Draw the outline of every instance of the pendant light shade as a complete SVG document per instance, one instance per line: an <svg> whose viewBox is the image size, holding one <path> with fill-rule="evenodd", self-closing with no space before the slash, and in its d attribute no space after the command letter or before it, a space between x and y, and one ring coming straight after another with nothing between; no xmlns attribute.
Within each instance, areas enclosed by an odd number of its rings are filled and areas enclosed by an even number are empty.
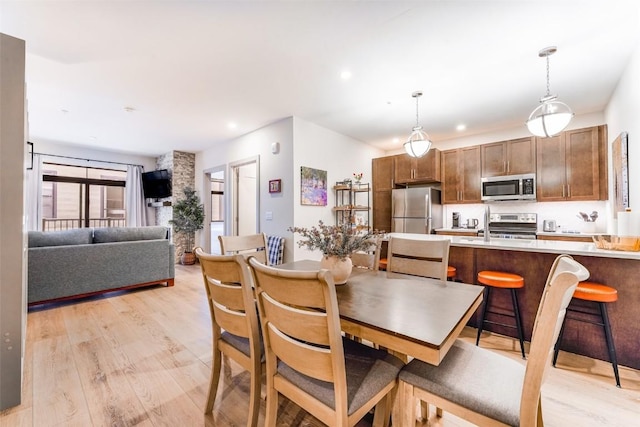
<svg viewBox="0 0 640 427"><path fill-rule="evenodd" d="M416 100L416 125L413 129L408 139L404 144L404 148L409 156L418 158L424 156L430 149L432 144L429 135L423 131L421 126L419 125L418 104L418 98L423 95L421 91L415 91L412 95Z"/></svg>
<svg viewBox="0 0 640 427"><path fill-rule="evenodd" d="M557 51L557 47L553 46L542 49L539 53L539 57L545 57L547 62L547 94L540 99L540 105L532 112L527 121L527 126L529 130L533 135L543 137L550 137L558 134L564 130L570 122L574 114L568 105L557 100L557 96L550 94L549 71L549 56L553 54Z"/></svg>

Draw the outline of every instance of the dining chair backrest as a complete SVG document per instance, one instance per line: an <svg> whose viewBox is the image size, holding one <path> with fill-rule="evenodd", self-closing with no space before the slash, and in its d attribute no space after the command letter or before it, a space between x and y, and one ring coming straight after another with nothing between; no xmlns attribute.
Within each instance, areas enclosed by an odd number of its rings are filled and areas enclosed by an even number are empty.
<svg viewBox="0 0 640 427"><path fill-rule="evenodd" d="M383 401L381 412L389 412L391 391L396 387L396 376L403 363L398 360L397 370L389 376L391 363L368 364L372 358L367 352L377 352L389 357L387 353L351 341L347 344L343 344L336 291L332 275L328 270L294 271L264 265L254 258L248 258L254 277L255 288L263 334L266 358L267 394L266 426L276 426L278 395L282 394L328 425L335 426L353 425L375 405ZM365 349L365 353L355 353L360 372L354 373L353 382L367 384L364 396L358 391L355 396L348 394L346 352L346 345L350 346L348 354L354 354L352 348ZM387 371L379 374L377 370L384 364ZM376 417L386 418L376 409Z"/></svg>
<svg viewBox="0 0 640 427"><path fill-rule="evenodd" d="M250 256L254 256L259 259L262 263L267 263L268 253L267 239L265 233L258 233L258 234L238 236L218 236L220 244L221 252L223 255L236 254L240 254L247 258Z"/></svg>
<svg viewBox="0 0 640 427"><path fill-rule="evenodd" d="M570 302L578 282L586 280L589 276L589 271L569 255L560 255L555 260L550 270L539 305L534 324L528 360L526 366L523 391L521 397L520 416L521 420L534 420L539 412L540 390L549 366L555 344L565 317L566 309Z"/></svg>
<svg viewBox="0 0 640 427"><path fill-rule="evenodd" d="M248 425L257 426L259 406L262 355L260 335L260 328L253 291L253 279L245 259L242 255L213 255L205 253L201 248L196 248L195 252L200 262L212 324L213 359L211 381L205 413L211 412L217 391L221 365L221 353L233 359L251 374L250 408Z"/></svg>
<svg viewBox="0 0 640 427"><path fill-rule="evenodd" d="M402 238L393 236L389 238L387 254L387 271L392 272L414 275L442 280L447 280L447 271L449 255L450 240L445 238L424 240Z"/></svg>
<svg viewBox="0 0 640 427"><path fill-rule="evenodd" d="M350 257L352 261L353 266L357 268L365 268L371 270L378 271L379 269L380 256L381 244L381 239L378 238L374 238L371 245L369 249L365 251L359 251L352 253Z"/></svg>

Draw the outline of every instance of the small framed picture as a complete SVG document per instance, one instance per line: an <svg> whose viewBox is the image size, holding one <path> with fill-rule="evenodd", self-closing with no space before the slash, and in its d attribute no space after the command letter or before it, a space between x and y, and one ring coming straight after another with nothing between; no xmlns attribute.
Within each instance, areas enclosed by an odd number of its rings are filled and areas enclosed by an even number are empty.
<svg viewBox="0 0 640 427"><path fill-rule="evenodd" d="M281 179L276 179L274 180L270 180L269 183L269 193L280 193L281 191Z"/></svg>

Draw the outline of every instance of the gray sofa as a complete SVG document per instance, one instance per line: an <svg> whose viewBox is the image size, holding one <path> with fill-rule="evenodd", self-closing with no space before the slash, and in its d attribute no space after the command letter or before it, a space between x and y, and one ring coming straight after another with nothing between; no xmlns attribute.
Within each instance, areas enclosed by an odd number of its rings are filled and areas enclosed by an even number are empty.
<svg viewBox="0 0 640 427"><path fill-rule="evenodd" d="M32 305L87 296L110 291L162 283L173 286L175 273L174 248L169 238L169 228L160 226L130 227L90 228L40 232L31 230L28 234L28 304Z"/></svg>

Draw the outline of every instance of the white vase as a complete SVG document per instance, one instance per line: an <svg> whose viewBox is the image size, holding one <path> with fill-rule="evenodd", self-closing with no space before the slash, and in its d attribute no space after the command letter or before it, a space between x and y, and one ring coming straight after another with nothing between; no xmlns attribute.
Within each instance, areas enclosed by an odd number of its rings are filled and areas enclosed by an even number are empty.
<svg viewBox="0 0 640 427"><path fill-rule="evenodd" d="M348 257L342 260L335 256L323 256L321 263L321 268L327 269L332 273L335 285L341 285L345 284L352 271L352 260Z"/></svg>

